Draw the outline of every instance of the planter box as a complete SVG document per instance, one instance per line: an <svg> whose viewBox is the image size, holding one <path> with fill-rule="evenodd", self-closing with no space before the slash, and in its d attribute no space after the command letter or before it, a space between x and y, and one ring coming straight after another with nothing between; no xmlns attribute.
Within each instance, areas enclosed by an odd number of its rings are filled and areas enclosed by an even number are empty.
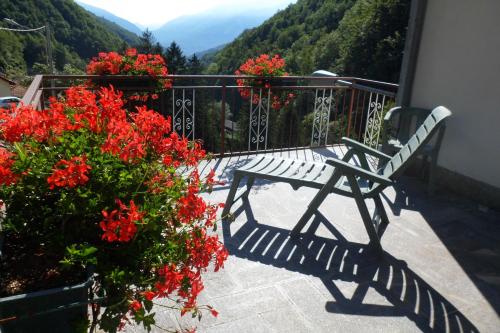
<svg viewBox="0 0 500 333"><path fill-rule="evenodd" d="M101 87L108 87L110 84L114 86L115 89L122 90L131 91L149 90L157 88L157 79L149 76L136 76L133 78L128 78L120 77L122 78L117 78L112 75L102 76L98 78L92 78L91 81L94 85Z"/></svg>
<svg viewBox="0 0 500 333"><path fill-rule="evenodd" d="M64 287L0 298L0 333L23 332L75 332L74 327L87 318L88 290L92 283L92 278L89 278L86 282L68 287Z"/></svg>
<svg viewBox="0 0 500 333"><path fill-rule="evenodd" d="M71 286L56 288L23 294L0 298L0 333L25 332L75 332L75 326L87 319L88 291L94 281L91 276L85 282ZM2 239L0 239L0 249L1 245Z"/></svg>

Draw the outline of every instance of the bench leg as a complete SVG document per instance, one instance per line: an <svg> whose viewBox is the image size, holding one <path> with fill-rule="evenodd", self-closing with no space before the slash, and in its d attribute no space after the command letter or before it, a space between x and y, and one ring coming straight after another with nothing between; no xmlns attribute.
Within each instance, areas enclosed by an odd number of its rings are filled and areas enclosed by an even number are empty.
<svg viewBox="0 0 500 333"><path fill-rule="evenodd" d="M316 195L308 206L307 210L305 212L291 231L290 234L293 236L297 236L304 227L312 216L317 210L325 198L328 194L328 192L325 193L320 190L317 195Z"/></svg>
<svg viewBox="0 0 500 333"><path fill-rule="evenodd" d="M307 223L312 216L317 210L321 204L330 192L332 188L341 176L339 172L331 177L329 181L321 188L309 204L307 209L300 219L291 231L290 234L293 236L297 236Z"/></svg>
<svg viewBox="0 0 500 333"><path fill-rule="evenodd" d="M378 252L382 252L382 247L380 243L380 240L367 207L356 179L353 175L348 175L347 177L359 211L366 230L368 234L370 241L370 245L374 247Z"/></svg>

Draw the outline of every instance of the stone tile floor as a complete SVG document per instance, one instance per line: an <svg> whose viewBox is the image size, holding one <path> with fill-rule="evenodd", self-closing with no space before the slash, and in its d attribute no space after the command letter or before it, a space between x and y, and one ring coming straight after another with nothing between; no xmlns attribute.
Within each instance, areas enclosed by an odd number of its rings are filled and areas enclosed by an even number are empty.
<svg viewBox="0 0 500 333"><path fill-rule="evenodd" d="M235 214L234 222L225 224L218 230L231 254L222 272L206 274L204 291L200 297L200 304L211 304L220 312L217 319L207 313L200 322L160 307L156 308L158 324L173 331L197 326L198 332L475 332L500 332L500 214L448 193L440 192L430 198L425 191L425 184L414 178L404 177L397 186L384 191L385 205L391 221L381 241L385 251L382 257L375 256L366 245L368 240L354 201L337 195L329 195L299 240L288 238L288 232L303 213L316 190L304 188L294 191L288 184L259 181L255 184L247 202L236 203L232 210ZM217 187L207 198L213 202L225 202L234 168L244 165L253 156L242 156L215 160L204 166L204 171L214 168L226 185ZM342 146L334 149L300 150L277 154L285 157L321 161L329 157L342 156ZM127 332L143 332L143 328L128 326Z"/></svg>

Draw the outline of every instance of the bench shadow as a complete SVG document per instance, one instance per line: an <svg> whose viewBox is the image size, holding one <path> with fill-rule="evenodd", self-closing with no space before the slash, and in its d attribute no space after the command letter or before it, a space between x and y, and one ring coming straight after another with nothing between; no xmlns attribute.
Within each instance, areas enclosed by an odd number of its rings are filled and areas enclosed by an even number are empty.
<svg viewBox="0 0 500 333"><path fill-rule="evenodd" d="M322 281L332 296L332 300L325 304L326 312L366 316L404 316L411 320L424 332L478 332L477 328L450 302L423 279L410 269L405 261L400 260L385 252L381 255L377 255L367 245L348 241L319 212L311 223L307 231L296 238L290 237L289 230L256 222L249 202L245 199L242 205L232 215L246 214L247 222L232 234L229 221L223 221L223 232L224 242L230 254L237 257L317 277ZM365 304L365 300L370 287L381 295L391 304ZM355 290L349 298L345 296L341 288L337 287L337 281L355 283ZM335 239L315 235L316 230L322 224L329 229Z"/></svg>

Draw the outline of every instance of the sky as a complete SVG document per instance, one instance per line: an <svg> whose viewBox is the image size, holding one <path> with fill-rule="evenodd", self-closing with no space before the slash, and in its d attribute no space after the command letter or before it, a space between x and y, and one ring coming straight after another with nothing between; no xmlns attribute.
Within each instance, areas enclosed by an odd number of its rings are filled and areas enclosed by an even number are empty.
<svg viewBox="0 0 500 333"><path fill-rule="evenodd" d="M223 8L224 6L244 8L248 10L257 10L270 7L280 9L285 8L288 4L296 2L296 0L78 0L80 1L106 10L133 23L137 23L142 26L154 29L176 17L199 13L217 7Z"/></svg>

